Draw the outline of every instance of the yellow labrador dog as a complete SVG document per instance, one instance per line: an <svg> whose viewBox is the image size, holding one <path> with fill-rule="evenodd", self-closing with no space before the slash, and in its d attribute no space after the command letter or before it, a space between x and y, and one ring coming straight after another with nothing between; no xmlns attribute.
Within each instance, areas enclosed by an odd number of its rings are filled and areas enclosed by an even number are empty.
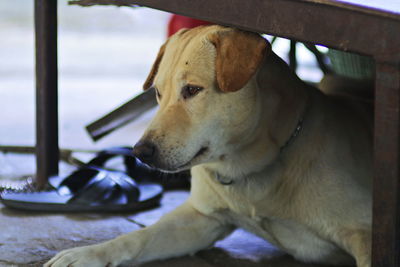
<svg viewBox="0 0 400 267"><path fill-rule="evenodd" d="M178 171L192 168L192 185L190 198L181 206L151 226L97 245L70 249L60 253L47 263L46 267L75 266L116 266L125 261L132 260L139 262L174 257L195 252L210 246L216 241L225 237L235 228L240 227L258 235L301 261L342 265L356 263L358 267L370 267L371 227L371 208L372 144L370 119L362 106L340 97L329 97L304 83L290 71L286 64L271 51L270 44L259 35L221 26L206 26L178 32L162 46L144 87L156 89L160 109L133 152L144 161L165 171Z"/></svg>

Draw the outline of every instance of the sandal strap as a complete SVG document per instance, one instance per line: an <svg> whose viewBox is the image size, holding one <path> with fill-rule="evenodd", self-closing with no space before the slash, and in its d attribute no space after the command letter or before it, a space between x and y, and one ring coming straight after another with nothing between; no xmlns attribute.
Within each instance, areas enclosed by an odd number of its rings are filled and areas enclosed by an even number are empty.
<svg viewBox="0 0 400 267"><path fill-rule="evenodd" d="M125 168L126 173L130 174L134 174L136 170L136 167L139 163L138 159L134 156L132 152L132 148L128 147L113 147L99 152L94 158L87 163L87 165L92 166L104 167L105 163L113 157L122 156Z"/></svg>
<svg viewBox="0 0 400 267"><path fill-rule="evenodd" d="M139 198L139 189L133 183L129 183L128 177L122 173L111 171L98 170L98 174L94 177L80 190L67 202L70 203L83 205L82 204L88 205L86 204L100 203L105 204L112 203L117 199L123 196L126 200L126 204L128 203L137 202Z"/></svg>
<svg viewBox="0 0 400 267"><path fill-rule="evenodd" d="M105 173L99 172L95 177L94 177L78 191L74 195L67 203L82 204L89 204L98 202L104 200L104 198L107 194L116 185L111 179L107 179Z"/></svg>
<svg viewBox="0 0 400 267"><path fill-rule="evenodd" d="M132 179L132 178L121 172L114 171L109 173L112 174L111 180L112 178L115 183L116 183L116 187L119 189L120 193L125 195L128 203L134 202L138 201L140 195L140 191L137 184Z"/></svg>
<svg viewBox="0 0 400 267"><path fill-rule="evenodd" d="M101 169L95 166L85 166L80 168L73 172L62 180L62 182L56 187L59 188L65 186L74 194L89 185L93 178L94 177L98 175L101 170Z"/></svg>

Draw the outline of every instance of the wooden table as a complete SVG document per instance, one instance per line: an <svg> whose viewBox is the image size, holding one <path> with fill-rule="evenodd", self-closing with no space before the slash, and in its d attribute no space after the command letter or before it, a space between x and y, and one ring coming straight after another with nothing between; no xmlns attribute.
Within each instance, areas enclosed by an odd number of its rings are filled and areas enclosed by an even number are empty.
<svg viewBox="0 0 400 267"><path fill-rule="evenodd" d="M400 128L400 0L350 0L344 1L322 0L83 0L74 2L84 5L101 4L124 5L141 5L183 15L244 29L317 44L345 51L349 51L372 56L376 62L375 91L374 171L373 238L373 267L400 267L400 140L399 136ZM37 179L42 185L46 182L48 176L58 172L57 79L57 0L35 0L36 58L37 100Z"/></svg>

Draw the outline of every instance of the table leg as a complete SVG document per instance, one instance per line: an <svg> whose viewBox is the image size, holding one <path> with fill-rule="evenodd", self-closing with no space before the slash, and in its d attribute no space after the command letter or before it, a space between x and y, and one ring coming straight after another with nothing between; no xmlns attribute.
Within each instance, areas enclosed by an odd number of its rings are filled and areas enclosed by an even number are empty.
<svg viewBox="0 0 400 267"><path fill-rule="evenodd" d="M49 176L54 175L58 173L59 150L58 143L58 93L57 46L57 0L35 0L35 34L36 56L36 137L37 181L39 187L43 187L47 182Z"/></svg>
<svg viewBox="0 0 400 267"><path fill-rule="evenodd" d="M373 226L372 267L400 267L400 171L399 167L400 159L400 62L387 62L376 60L375 106L374 161L375 166L374 183Z"/></svg>

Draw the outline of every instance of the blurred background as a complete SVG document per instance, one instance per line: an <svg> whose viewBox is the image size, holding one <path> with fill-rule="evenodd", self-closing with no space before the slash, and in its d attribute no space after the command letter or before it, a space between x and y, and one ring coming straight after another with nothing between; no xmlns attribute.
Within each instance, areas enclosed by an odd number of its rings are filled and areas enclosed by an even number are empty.
<svg viewBox="0 0 400 267"><path fill-rule="evenodd" d="M109 135L97 142L93 142L84 127L141 92L142 84L146 77L160 46L166 38L168 21L171 14L144 8L104 6L83 7L67 5L67 1L59 1L59 29L58 49L59 57L59 121L60 147L74 149L100 149L117 145L133 145L139 138L155 111L154 109L148 112L135 121ZM35 146L35 106L33 1L19 0L1 0L0 6L0 145L12 145ZM17 177L35 172L35 163L33 155L17 155L0 153L0 177ZM297 46L297 58L299 62L298 73L305 80L318 82L323 75L317 66L313 55L300 44ZM286 59L289 43L284 39L278 39L274 44L275 53Z"/></svg>

